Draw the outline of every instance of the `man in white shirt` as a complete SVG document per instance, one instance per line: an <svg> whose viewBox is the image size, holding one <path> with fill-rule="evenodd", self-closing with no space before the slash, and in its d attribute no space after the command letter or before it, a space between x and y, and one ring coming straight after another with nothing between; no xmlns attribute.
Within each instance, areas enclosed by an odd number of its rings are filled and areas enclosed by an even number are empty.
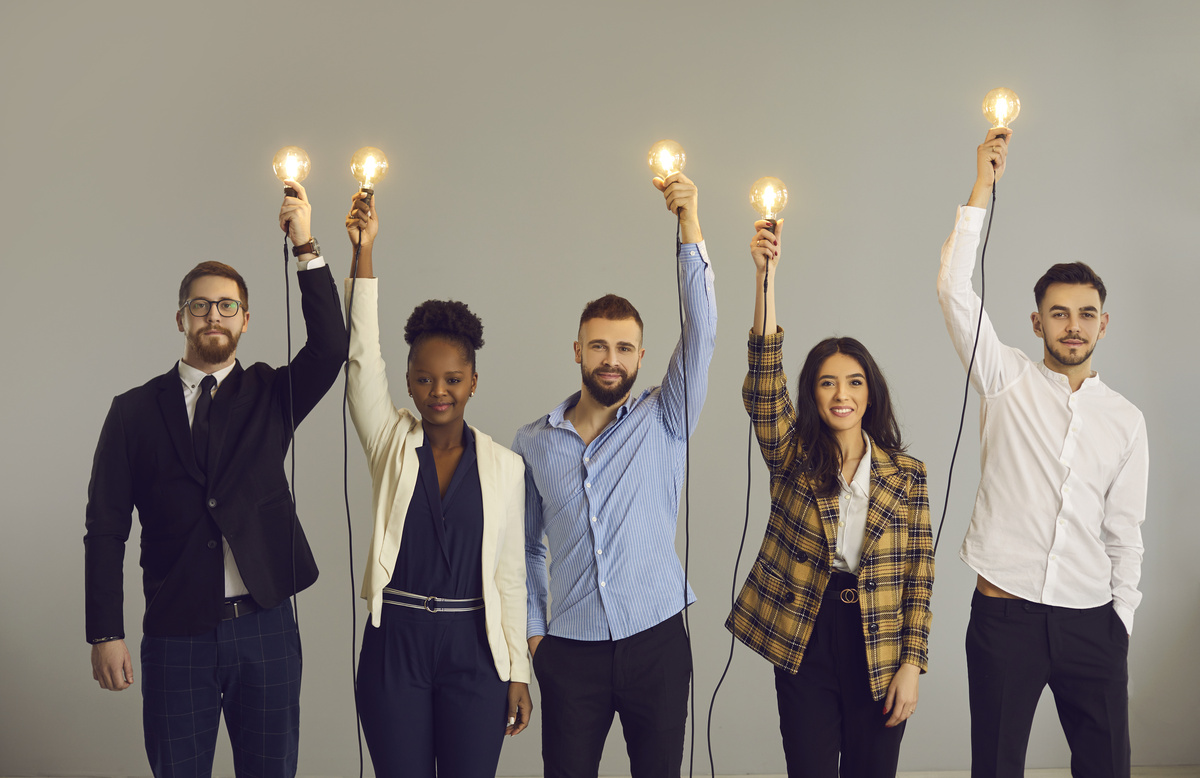
<svg viewBox="0 0 1200 778"><path fill-rule="evenodd" d="M1134 405L1100 381L1091 366L1093 349L1105 335L1110 315L1102 310L1107 292L1100 278L1083 262L1053 265L1034 287L1037 310L1030 316L1034 332L1044 343L1041 363L1000 342L970 283L980 231L994 181L1003 175L1011 130L992 129L977 150L977 177L968 205L959 209L955 228L942 248L938 293L952 341L981 399L981 478L971 522L959 556L979 574L966 641L970 692L973 778L1021 776L1034 712L1043 689L1050 685L1072 754L1072 775L1093 778L1130 775L1127 676L1128 638L1138 602L1148 468L1148 448L1144 417Z"/></svg>

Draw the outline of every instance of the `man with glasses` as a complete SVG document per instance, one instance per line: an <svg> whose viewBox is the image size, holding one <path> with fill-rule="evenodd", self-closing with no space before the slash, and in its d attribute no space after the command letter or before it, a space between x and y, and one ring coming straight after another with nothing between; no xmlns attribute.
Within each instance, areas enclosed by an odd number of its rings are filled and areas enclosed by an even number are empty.
<svg viewBox="0 0 1200 778"><path fill-rule="evenodd" d="M301 659L298 633L288 597L314 583L318 570L294 511L283 462L295 429L335 381L346 354L346 332L334 281L310 232L311 208L303 187L289 181L297 196L285 197L279 219L295 246L307 341L288 365L277 369L259 362L244 368L236 361L237 344L249 325L248 291L237 270L218 262L202 262L182 279L175 322L185 337L184 357L164 374L114 399L101 433L94 460L86 512L85 555L86 628L95 679L103 689L123 691L135 681L123 623L123 557L135 507L141 526L141 562L146 605L141 646L144 735L154 776L211 775L219 718L223 711L238 775L295 776L297 766Z"/></svg>

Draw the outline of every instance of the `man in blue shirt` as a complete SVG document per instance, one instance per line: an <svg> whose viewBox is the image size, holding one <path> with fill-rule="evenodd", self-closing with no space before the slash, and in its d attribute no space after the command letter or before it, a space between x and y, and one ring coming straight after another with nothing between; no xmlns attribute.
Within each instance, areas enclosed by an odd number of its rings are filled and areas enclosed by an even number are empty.
<svg viewBox="0 0 1200 778"><path fill-rule="evenodd" d="M512 447L527 463L526 548L528 587L528 638L542 698L543 754L546 778L595 776L614 713L620 714L633 776L679 776L682 759L691 657L681 611L694 600L674 548L679 501L684 479L688 437L695 427L707 390L707 373L715 342L716 311L712 271L698 223L696 186L680 173L653 181L680 224L681 245L678 252L686 323L661 385L630 395L643 355L641 316L626 299L611 294L587 304L581 317L574 360L581 365L582 388L547 415L519 430ZM553 610L547 625L547 594Z"/></svg>

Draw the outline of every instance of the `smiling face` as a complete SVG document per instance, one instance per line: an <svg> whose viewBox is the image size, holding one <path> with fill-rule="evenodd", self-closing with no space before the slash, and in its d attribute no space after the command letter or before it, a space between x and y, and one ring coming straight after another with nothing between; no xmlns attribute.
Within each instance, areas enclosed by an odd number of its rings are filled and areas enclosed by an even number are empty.
<svg viewBox="0 0 1200 778"><path fill-rule="evenodd" d="M611 407L624 401L635 381L645 352L641 345L642 329L633 318L615 320L595 318L586 321L580 326L579 339L574 345L576 362L581 365L583 389L602 406Z"/></svg>
<svg viewBox="0 0 1200 778"><path fill-rule="evenodd" d="M424 339L411 349L406 376L409 392L425 425L453 428L462 424L466 405L477 384L477 376L472 365L466 358L461 347L451 339L434 335Z"/></svg>
<svg viewBox="0 0 1200 778"><path fill-rule="evenodd" d="M242 305L234 316L226 317L221 316L216 305L210 305L208 313L204 316L194 316L185 308L176 312L177 327L186 337L185 354L182 360L187 364L210 373L232 364L236 357L236 349L241 334L248 329L248 314ZM217 276L200 276L191 283L188 293L188 300L199 299L218 301L224 299L241 300L238 285L234 280Z"/></svg>
<svg viewBox="0 0 1200 778"><path fill-rule="evenodd" d="M1037 311L1031 315L1034 331L1044 342L1044 359L1047 366L1059 372L1065 372L1073 367L1090 371L1090 358L1098 341L1105 336L1109 315L1103 312L1099 293L1095 287L1082 284L1053 283L1047 289Z"/></svg>
<svg viewBox="0 0 1200 778"><path fill-rule="evenodd" d="M818 369L813 389L815 402L821 419L839 439L861 436L862 421L869 403L869 390L866 377L866 372L856 359L839 352L827 357Z"/></svg>

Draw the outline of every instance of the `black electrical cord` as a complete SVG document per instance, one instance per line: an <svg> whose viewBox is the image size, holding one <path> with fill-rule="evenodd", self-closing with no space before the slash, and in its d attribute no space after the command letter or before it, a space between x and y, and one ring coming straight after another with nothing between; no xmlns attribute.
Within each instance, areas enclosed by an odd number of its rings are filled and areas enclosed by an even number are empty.
<svg viewBox="0 0 1200 778"><path fill-rule="evenodd" d="M747 445L747 481L745 517L734 568L731 589L731 611L736 605L738 575L749 524L752 489L752 458L754 434L754 426L752 418L749 423ZM716 698L731 666L736 644L736 637L731 633L729 654L724 668L711 698L707 721L706 736L711 775L716 776L715 766L712 748L712 721ZM762 335L766 337L767 301L767 294L769 286L769 261L763 279L763 312ZM756 363L755 373L762 367Z"/></svg>
<svg viewBox="0 0 1200 778"><path fill-rule="evenodd" d="M969 397L971 373L974 364L979 340L984 309L984 298L986 289L985 258L995 206L996 186L993 180L988 221L979 263L981 280L980 289L979 311L972 351L967 370L959 425L948 474L943 510L933 546L933 556L936 554L950 499L950 490L954 466L960 443L965 421L965 413Z"/></svg>
<svg viewBox="0 0 1200 778"><path fill-rule="evenodd" d="M363 776L365 767L363 749L361 723L358 702L357 667L357 616L354 565L353 533L349 498L348 453L348 424L347 420L348 398L349 358L346 359L342 407L343 435L343 487L347 526L351 594L351 609L352 613L351 632L352 651L351 658L352 685L355 704L356 726L359 761L359 778ZM352 331L352 313L362 235L360 227L350 270L351 281L347 304L347 353Z"/></svg>
<svg viewBox="0 0 1200 778"><path fill-rule="evenodd" d="M291 532L290 545L292 576L292 603L298 636L300 624L298 602L295 551L298 524L297 505L295 487L295 430L293 380L291 364L292 358L290 287L288 244L288 234L285 229L283 241L283 262L285 294L285 322L287 345L288 409L288 420L290 428L289 450L290 468L289 486L291 499Z"/></svg>

